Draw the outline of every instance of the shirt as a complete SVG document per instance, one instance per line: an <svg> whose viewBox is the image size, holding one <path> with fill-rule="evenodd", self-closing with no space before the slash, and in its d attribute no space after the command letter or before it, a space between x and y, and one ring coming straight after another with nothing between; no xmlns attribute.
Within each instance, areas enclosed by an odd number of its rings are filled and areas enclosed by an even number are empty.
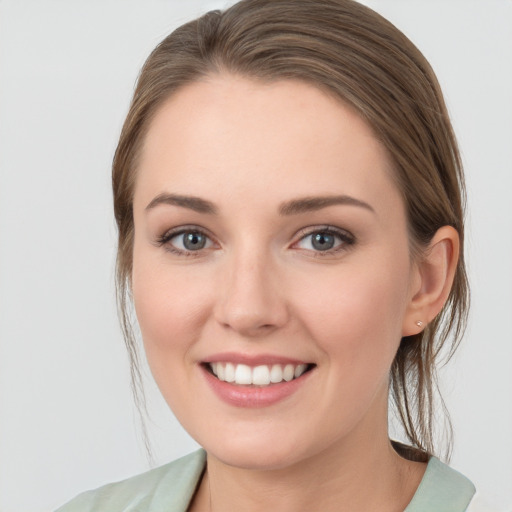
<svg viewBox="0 0 512 512"><path fill-rule="evenodd" d="M120 482L110 484L81 494L55 512L186 512L205 468L206 454L204 450L199 450L173 462ZM435 457L431 457L416 493L404 512L466 512L475 492L475 486L464 476L443 463Z"/></svg>

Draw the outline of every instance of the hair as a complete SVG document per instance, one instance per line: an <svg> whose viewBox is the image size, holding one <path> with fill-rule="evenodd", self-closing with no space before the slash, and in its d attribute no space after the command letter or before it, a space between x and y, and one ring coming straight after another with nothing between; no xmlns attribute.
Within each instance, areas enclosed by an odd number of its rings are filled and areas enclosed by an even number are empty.
<svg viewBox="0 0 512 512"><path fill-rule="evenodd" d="M405 457L423 460L435 452L436 408L440 405L448 426L448 456L451 445L451 428L446 409L438 391L436 371L442 355L448 359L453 355L464 330L469 302L469 292L463 252L465 189L460 155L439 84L429 63L411 41L391 23L370 9L352 0L243 0L224 11L212 11L176 29L153 50L142 68L114 158L112 178L115 216L118 228L118 246L116 276L120 319L131 361L132 383L137 405L144 405L142 382L129 310L131 303L131 281L134 226L132 205L138 160L151 120L162 103L177 90L212 74L227 73L265 82L284 80L301 80L325 91L354 108L371 127L391 158L396 183L405 203L412 257L420 257L439 228L446 225L453 226L459 234L461 250L451 291L442 312L420 333L402 339L390 371L390 397L408 441L416 449L405 453Z"/></svg>

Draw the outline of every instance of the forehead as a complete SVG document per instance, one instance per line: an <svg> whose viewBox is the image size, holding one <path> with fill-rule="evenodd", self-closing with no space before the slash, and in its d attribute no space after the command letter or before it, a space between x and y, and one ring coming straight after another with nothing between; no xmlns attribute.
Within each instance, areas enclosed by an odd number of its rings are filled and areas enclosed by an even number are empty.
<svg viewBox="0 0 512 512"><path fill-rule="evenodd" d="M150 125L142 150L135 190L135 199L151 200L152 196L162 192L190 193L192 188L196 195L217 196L219 200L250 192L251 197L260 195L266 199L287 200L289 196L333 193L333 186L338 193L371 196L372 192L385 187L396 192L391 176L390 159L368 124L352 108L316 87L300 81L288 80L266 83L229 75L215 75L186 86L171 96L158 110Z"/></svg>

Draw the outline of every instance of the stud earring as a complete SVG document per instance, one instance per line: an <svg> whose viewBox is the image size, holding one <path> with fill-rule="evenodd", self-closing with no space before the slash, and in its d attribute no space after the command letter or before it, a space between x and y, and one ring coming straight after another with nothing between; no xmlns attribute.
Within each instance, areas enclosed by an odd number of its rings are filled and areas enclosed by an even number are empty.
<svg viewBox="0 0 512 512"><path fill-rule="evenodd" d="M422 327L423 326L423 322L419 320L417 322L416 320L416 324L418 327Z"/></svg>

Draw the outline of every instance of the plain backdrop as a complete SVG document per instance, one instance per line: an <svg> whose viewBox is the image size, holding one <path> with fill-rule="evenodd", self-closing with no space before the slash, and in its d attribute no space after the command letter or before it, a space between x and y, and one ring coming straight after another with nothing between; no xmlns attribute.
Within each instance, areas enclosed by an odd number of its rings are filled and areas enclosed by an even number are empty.
<svg viewBox="0 0 512 512"><path fill-rule="evenodd" d="M173 28L207 10L226 6L224 1L133 0L0 0L0 512L48 512L81 491L144 471L149 468L130 392L128 361L117 324L113 280L116 233L112 217L109 166L138 71L150 50ZM443 387L456 432L453 466L471 478L483 493L500 505L512 504L512 263L512 0L367 0L370 5L400 27L425 54L438 74L460 143L467 174L469 199L468 234L468 259L473 296L470 326L459 352L443 372ZM157 465L189 452L197 445L184 433L151 383L147 384L151 419L148 423Z"/></svg>

